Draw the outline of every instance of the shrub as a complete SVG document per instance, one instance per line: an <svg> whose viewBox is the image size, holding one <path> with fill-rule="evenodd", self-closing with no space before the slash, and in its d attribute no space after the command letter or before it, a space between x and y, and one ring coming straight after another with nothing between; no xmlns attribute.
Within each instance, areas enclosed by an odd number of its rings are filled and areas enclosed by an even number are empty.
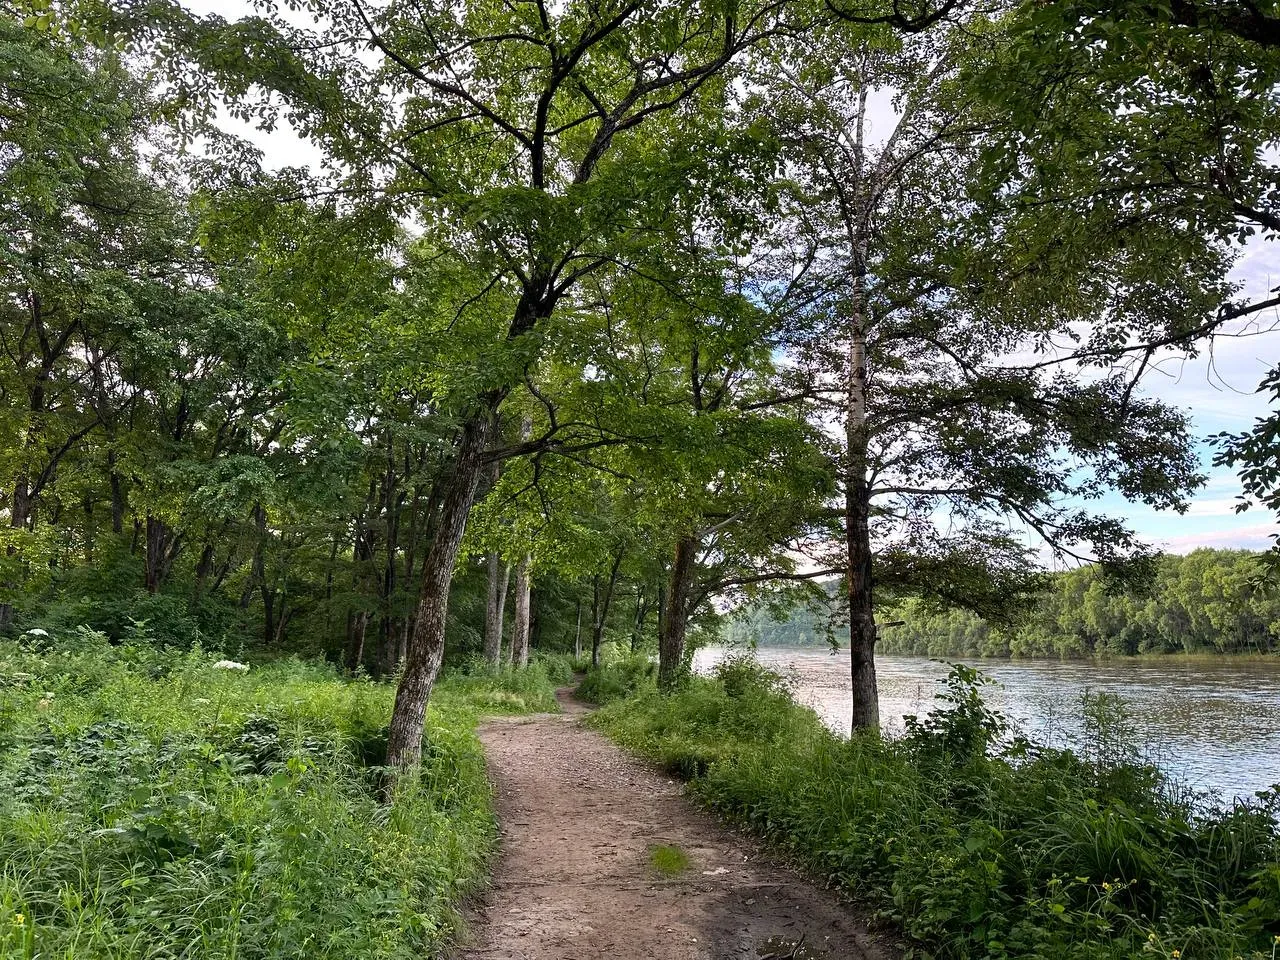
<svg viewBox="0 0 1280 960"><path fill-rule="evenodd" d="M656 664L649 657L642 655L619 655L613 662L589 671L577 690L577 696L590 703L601 704L631 696L654 683L656 676Z"/></svg>

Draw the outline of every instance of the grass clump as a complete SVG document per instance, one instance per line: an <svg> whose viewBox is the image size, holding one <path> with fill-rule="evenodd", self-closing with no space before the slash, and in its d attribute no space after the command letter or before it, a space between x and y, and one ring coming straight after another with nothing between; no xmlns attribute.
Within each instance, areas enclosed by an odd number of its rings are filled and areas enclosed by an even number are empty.
<svg viewBox="0 0 1280 960"><path fill-rule="evenodd" d="M689 868L690 862L688 855L677 845L654 845L650 850L650 862L654 869L660 874L667 877L677 876Z"/></svg>
<svg viewBox="0 0 1280 960"><path fill-rule="evenodd" d="M474 709L490 714L519 714L533 712L555 712L559 709L555 694L556 687L572 681L572 671L567 672L561 660L554 657L534 656L527 667L520 668L504 665L496 667L484 659L477 657L450 668L438 683L436 693L448 699L463 699Z"/></svg>
<svg viewBox="0 0 1280 960"><path fill-rule="evenodd" d="M389 805L382 796L386 733L394 687L340 677L326 665L286 661L243 671L197 649L178 654L147 646L112 645L100 633L84 631L56 642L0 642L0 956L87 958L405 958L436 954L454 929L458 899L480 882L496 833L481 749L473 731L476 716L491 709L490 687L456 677L443 682L431 705L421 775L400 778ZM518 708L546 700L535 679L509 682L522 692Z"/></svg>
<svg viewBox="0 0 1280 960"><path fill-rule="evenodd" d="M981 675L956 666L934 711L910 723L905 737L890 741L874 733L843 739L826 730L813 712L796 705L783 678L742 659L723 664L712 678L691 678L678 692L663 696L649 684L603 708L591 719L618 741L690 780L691 791L712 808L782 844L836 884L870 902L905 935L911 955L939 960L1176 957L1186 960L1270 960L1280 939L1280 798L1273 792L1223 811L1171 790L1156 771L1111 744L1083 755L1044 748L1012 735L1001 716L984 705ZM1114 704L1094 711L1103 723Z"/></svg>
<svg viewBox="0 0 1280 960"><path fill-rule="evenodd" d="M656 676L656 667L651 658L643 655L629 654L621 655L597 669L590 669L576 691L578 697L589 703L602 704L633 695L639 690L652 685Z"/></svg>

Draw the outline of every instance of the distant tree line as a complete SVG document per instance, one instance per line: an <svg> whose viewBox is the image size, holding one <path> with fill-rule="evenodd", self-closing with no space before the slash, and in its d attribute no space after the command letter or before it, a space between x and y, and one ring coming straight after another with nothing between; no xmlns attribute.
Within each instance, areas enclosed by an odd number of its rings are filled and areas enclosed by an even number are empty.
<svg viewBox="0 0 1280 960"><path fill-rule="evenodd" d="M1085 658L1090 656L1182 652L1240 653L1273 652L1280 648L1280 588L1262 579L1265 555L1248 551L1201 549L1184 556L1167 555L1158 560L1154 580L1144 588L1112 589L1098 567L1089 566L1050 576L1047 587L1025 615L1009 623L992 623L963 608L932 606L912 597L877 611L881 622L903 621L884 630L879 645L880 652L934 656ZM825 645L831 629L839 636L840 624L828 625L828 616L802 605L775 621L763 607L741 611L729 621L724 635L732 642L777 646Z"/></svg>

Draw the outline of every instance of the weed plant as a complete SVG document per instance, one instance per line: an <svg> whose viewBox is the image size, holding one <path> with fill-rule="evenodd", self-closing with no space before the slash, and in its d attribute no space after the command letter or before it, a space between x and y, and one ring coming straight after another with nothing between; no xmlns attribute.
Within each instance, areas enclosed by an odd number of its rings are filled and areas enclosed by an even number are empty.
<svg viewBox="0 0 1280 960"><path fill-rule="evenodd" d="M84 629L57 640L34 633L0 645L0 957L116 958L419 958L437 954L456 926L458 900L479 882L496 834L490 792L473 726L479 711L545 709L551 692L544 670L485 677L465 670L443 680L432 700L421 776L399 778L388 804L381 764L394 687L340 677L328 666L291 661L251 668L215 667L217 658L196 648L172 654L145 642L113 646L103 634Z"/></svg>
<svg viewBox="0 0 1280 960"><path fill-rule="evenodd" d="M1273 960L1280 941L1280 801L1274 791L1224 810L1187 797L1114 741L1115 703L1091 706L1097 748L1083 754L1047 749L1011 735L1002 717L984 704L979 673L957 665L946 680L937 709L910 722L904 737L888 740L874 731L845 740L827 730L812 711L796 705L784 679L746 660L729 660L710 678L693 677L677 693L663 696L648 683L602 709L591 719L619 741L689 780L692 793L719 812L784 845L839 887L873 904L904 936L911 956L955 960L1022 958L1090 960L1149 957L1189 960ZM623 676L596 680L596 690L630 689L636 671L629 666Z"/></svg>

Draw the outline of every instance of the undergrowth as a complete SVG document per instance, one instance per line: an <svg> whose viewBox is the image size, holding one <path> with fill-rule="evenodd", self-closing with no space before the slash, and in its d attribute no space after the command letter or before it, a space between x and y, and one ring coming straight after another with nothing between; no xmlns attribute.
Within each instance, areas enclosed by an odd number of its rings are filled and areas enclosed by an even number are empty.
<svg viewBox="0 0 1280 960"><path fill-rule="evenodd" d="M84 630L55 642L36 633L0 645L0 956L79 958L417 958L437 954L457 924L457 902L480 881L496 835L490 795L474 724L479 713L555 708L546 666L515 672L455 671L440 682L431 700L421 776L400 778L386 803L383 762L394 686L341 678L327 665L288 661L242 670L198 649L171 653L146 643L113 645L102 634Z"/></svg>
<svg viewBox="0 0 1280 960"><path fill-rule="evenodd" d="M1011 735L1002 717L987 707L981 696L982 677L967 667L954 667L935 710L909 724L906 736L892 741L872 732L846 740L829 732L812 712L795 704L784 679L745 660L731 660L709 678L691 677L679 692L663 696L646 682L596 713L591 720L623 744L690 780L691 793L721 813L780 843L843 889L869 902L904 935L910 955L948 960L1019 958L1107 960L1153 956L1186 960L1272 960L1280 943L1280 802L1273 791L1225 810L1199 804L1163 782L1158 772L1111 742L1081 755L1041 747ZM632 688L637 669L630 665L619 677L596 679L596 690ZM1091 704L1096 723L1113 727L1115 704Z"/></svg>

